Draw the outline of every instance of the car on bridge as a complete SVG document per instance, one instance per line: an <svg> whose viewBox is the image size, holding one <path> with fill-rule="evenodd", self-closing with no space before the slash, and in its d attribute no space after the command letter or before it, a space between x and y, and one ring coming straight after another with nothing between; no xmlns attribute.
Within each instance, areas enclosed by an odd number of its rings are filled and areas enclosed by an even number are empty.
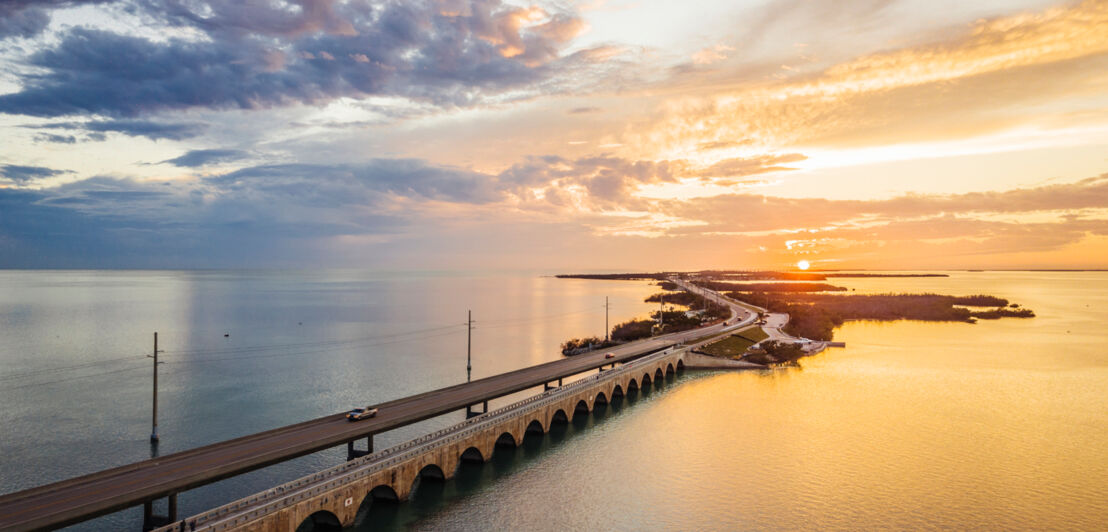
<svg viewBox="0 0 1108 532"><path fill-rule="evenodd" d="M611 352L605 354L605 359L610 359L615 357L615 354Z"/></svg>
<svg viewBox="0 0 1108 532"><path fill-rule="evenodd" d="M365 407L363 408L356 408L347 413L346 417L349 422L357 421L374 417L378 412L378 408Z"/></svg>

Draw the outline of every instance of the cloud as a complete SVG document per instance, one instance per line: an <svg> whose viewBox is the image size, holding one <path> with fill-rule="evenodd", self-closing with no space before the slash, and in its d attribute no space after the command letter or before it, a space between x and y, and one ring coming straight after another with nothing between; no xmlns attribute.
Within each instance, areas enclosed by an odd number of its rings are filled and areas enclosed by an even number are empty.
<svg viewBox="0 0 1108 532"><path fill-rule="evenodd" d="M222 149L202 149L200 150L192 150L178 157L166 160L160 162L171 164L180 167L187 167L192 168L204 166L217 163L223 163L240 160L250 155L246 152L238 150Z"/></svg>
<svg viewBox="0 0 1108 532"><path fill-rule="evenodd" d="M59 170L43 167L5 164L0 166L0 177L4 178L19 184L23 184L40 179L70 173L70 170Z"/></svg>
<svg viewBox="0 0 1108 532"><path fill-rule="evenodd" d="M63 31L57 44L37 51L22 59L25 67L37 73L20 76L21 89L0 96L0 112L45 117L92 115L132 117L149 113L196 108L225 109L255 109L297 104L321 104L345 97L358 99L381 94L428 101L441 106L471 105L509 90L536 90L559 69L559 50L565 46L577 17L571 13L547 13L536 8L521 9L492 0L473 2L465 15L446 16L436 11L434 2L392 2L372 8L359 3L339 4L321 0L300 0L296 11L257 2L182 2L162 0L137 5L148 18L201 31L206 38L189 40L174 37L161 42L89 27L74 27Z"/></svg>
<svg viewBox="0 0 1108 532"><path fill-rule="evenodd" d="M336 165L285 164L250 167L207 179L205 182L227 192L279 198L284 197L294 198L317 207L340 207L353 204L368 205L383 205L394 200L423 201L436 201L467 204L485 204L500 200L502 196L488 175L457 168L432 165L417 159L375 159L362 164Z"/></svg>
<svg viewBox="0 0 1108 532"><path fill-rule="evenodd" d="M28 125L23 127L35 129L57 129L87 132L91 135L84 140L103 140L103 133L121 133L128 136L137 137L143 137L153 140L183 140L197 136L203 132L206 126L198 123L183 123L159 122L144 120L95 120L83 122L60 122L38 125ZM94 134L100 134L99 138Z"/></svg>
<svg viewBox="0 0 1108 532"><path fill-rule="evenodd" d="M109 2L115 0L4 0L0 5L0 40L11 37L19 37L28 38L36 36L46 28L50 21L49 10L72 7L84 4L93 4Z"/></svg>
<svg viewBox="0 0 1108 532"><path fill-rule="evenodd" d="M517 163L498 175L496 180L499 186L523 201L539 201L562 207L571 207L578 210L615 210L640 209L645 207L645 201L636 196L640 185L675 182L687 173L687 163L683 161L637 161L605 156L568 159L557 156L529 157L524 163Z"/></svg>
<svg viewBox="0 0 1108 532"><path fill-rule="evenodd" d="M586 106L582 107L576 107L571 109L566 113L571 114L590 114L595 113L602 112L602 109L598 107Z"/></svg>
<svg viewBox="0 0 1108 532"><path fill-rule="evenodd" d="M698 174L704 177L735 178L778 171L792 170L793 168L782 165L805 160L808 158L801 154L785 154L781 155L766 155L754 157L726 159L713 164L709 167L699 171Z"/></svg>
<svg viewBox="0 0 1108 532"><path fill-rule="evenodd" d="M670 99L663 108L665 114L654 126L632 135L632 141L661 153L676 153L734 139L751 139L755 144L780 149L790 146L856 147L955 139L1020 128L1039 128L1057 118L1088 111L1088 104L1103 97L1103 80L1088 73L1108 69L1108 2L1089 0L1077 4L981 20L966 28L952 28L927 42L854 57L817 71L810 69L781 76L779 81L747 77L741 72L712 79L712 92Z"/></svg>
<svg viewBox="0 0 1108 532"><path fill-rule="evenodd" d="M316 254L319 245L349 250L350 241L402 247L453 247L452 238L469 238L458 227L482 227L500 234L498 242L471 242L501 256L509 251L496 246L514 241L516 256L540 256L552 249L579 249L583 245L642 253L643 237L665 239L665 249L685 250L706 258L703 249L717 249L729 257L807 258L864 261L875 266L905 267L901 260L933 261L1010 253L1051 254L1108 232L1108 174L1068 183L1002 191L939 195L906 195L880 200L835 200L732 194L683 200L639 198L638 187L698 178L702 169L686 161L635 161L612 157L565 158L532 157L496 174L408 159L375 159L361 164L286 164L255 166L190 180L162 182L100 177L32 191L0 188L0 248L42 257L39 263L15 253L0 253L2 265L175 266L294 264ZM24 183L66 173L51 168L7 165L0 168L7 180ZM754 169L801 157L793 153L752 159Z"/></svg>
<svg viewBox="0 0 1108 532"><path fill-rule="evenodd" d="M35 136L34 138L35 142L43 142L67 144L74 144L77 142L77 138L72 135L62 135L43 133Z"/></svg>
<svg viewBox="0 0 1108 532"><path fill-rule="evenodd" d="M706 65L725 60L727 57L727 52L735 51L735 48L724 44L718 44L714 46L702 49L692 55L692 63L698 65Z"/></svg>

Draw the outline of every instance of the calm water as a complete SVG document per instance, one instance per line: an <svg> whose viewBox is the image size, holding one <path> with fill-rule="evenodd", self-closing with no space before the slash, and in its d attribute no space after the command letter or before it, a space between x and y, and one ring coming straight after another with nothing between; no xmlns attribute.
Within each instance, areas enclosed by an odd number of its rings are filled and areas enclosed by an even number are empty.
<svg viewBox="0 0 1108 532"><path fill-rule="evenodd" d="M410 504L372 507L358 528L435 530L1036 529L1101 529L1108 520L1108 326L1108 273L953 272L951 278L835 280L859 293L900 291L1000 295L1035 309L1039 318L962 324L850 322L835 334L849 345L805 360L801 369L737 373L692 372L512 450L501 450L485 466L466 466L453 482L421 484ZM613 322L648 311L640 299L652 290L644 283L555 280L531 275L471 276L393 276L347 273L109 272L0 272L0 399L2 403L0 491L5 492L149 456L149 360L131 359L65 371L29 372L145 353L152 330L163 332L162 452L169 452L464 379L464 327L431 330L432 338L414 341L400 333L461 323L467 306L475 310L475 377L554 359L563 337L601 332L603 295L613 296ZM180 502L187 514L342 460L342 451L322 453L184 494ZM439 419L378 440L390 444L456 419ZM101 522L114 527L135 523L138 512L126 512ZM121 373L59 381L119 369Z"/></svg>
<svg viewBox="0 0 1108 532"><path fill-rule="evenodd" d="M558 345L568 337L604 334L604 296L610 296L612 323L640 316L654 308L641 300L655 289L645 282L561 280L530 274L487 275L457 274L374 274L354 272L268 272L0 271L0 484L1 494L149 458L151 366L152 335L157 330L164 363L159 369L159 453L164 454L466 381L466 309L474 311L473 374L474 379L560 358ZM181 515L189 515L344 461L345 446L190 491L180 496ZM465 419L459 412L375 437L376 447L383 448ZM125 511L79 529L138 528L142 508Z"/></svg>

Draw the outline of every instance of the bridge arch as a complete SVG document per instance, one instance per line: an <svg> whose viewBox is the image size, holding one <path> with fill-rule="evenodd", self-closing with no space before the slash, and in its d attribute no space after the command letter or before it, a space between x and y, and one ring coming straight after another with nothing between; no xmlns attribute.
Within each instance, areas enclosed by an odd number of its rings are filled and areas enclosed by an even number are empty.
<svg viewBox="0 0 1108 532"><path fill-rule="evenodd" d="M608 404L608 399L603 391L600 391L596 396L594 400L594 405L598 404L603 405Z"/></svg>
<svg viewBox="0 0 1108 532"><path fill-rule="evenodd" d="M663 379L665 375L664 374L661 368L656 368L655 370L654 377L655 375L655 380L662 379Z"/></svg>
<svg viewBox="0 0 1108 532"><path fill-rule="evenodd" d="M326 510L320 510L306 517L302 523L296 528L296 532L341 532L342 528L341 520L335 514Z"/></svg>
<svg viewBox="0 0 1108 532"><path fill-rule="evenodd" d="M441 485L447 478L447 476L442 468L438 464L432 463L424 466L417 472L408 484L408 492L409 496L418 489L424 489L425 483L432 483Z"/></svg>
<svg viewBox="0 0 1108 532"><path fill-rule="evenodd" d="M515 437L509 432L503 432L496 438L495 446L509 446L513 447L517 446L519 442L517 442Z"/></svg>
<svg viewBox="0 0 1108 532"><path fill-rule="evenodd" d="M362 523L368 516L373 506L378 506L385 505L392 508L385 511L394 511L399 502L399 498L397 492L389 485L381 484L366 493L361 502L356 512L354 520L355 524ZM299 528L297 532L301 532Z"/></svg>
<svg viewBox="0 0 1108 532"><path fill-rule="evenodd" d="M418 472L417 478L421 479L446 480L446 475L443 469L437 464L432 463L425 466Z"/></svg>
<svg viewBox="0 0 1108 532"><path fill-rule="evenodd" d="M461 462L483 462L486 460L481 451L476 446L472 446L465 449L461 454L458 461Z"/></svg>
<svg viewBox="0 0 1108 532"><path fill-rule="evenodd" d="M612 390L612 399L623 397L625 394L621 385L616 383Z"/></svg>
<svg viewBox="0 0 1108 532"><path fill-rule="evenodd" d="M634 392L638 392L639 387L638 383L635 378L632 378L628 381L627 388L628 393Z"/></svg>
<svg viewBox="0 0 1108 532"><path fill-rule="evenodd" d="M678 359L676 365L676 369L679 373L680 372L685 370L685 365L683 361L683 359Z"/></svg>
<svg viewBox="0 0 1108 532"><path fill-rule="evenodd" d="M649 373L645 374L641 377L641 379L642 387L645 388L651 385L652 381L651 377Z"/></svg>
<svg viewBox="0 0 1108 532"><path fill-rule="evenodd" d="M667 363L666 372L665 370L666 375L672 375L676 373L676 371L672 363L668 364Z"/></svg>
<svg viewBox="0 0 1108 532"><path fill-rule="evenodd" d="M557 423L564 424L569 422L570 418L563 409L557 409L553 414L551 418L551 424Z"/></svg>
<svg viewBox="0 0 1108 532"><path fill-rule="evenodd" d="M375 501L385 501L396 502L400 500L397 492L393 486L385 484L374 486L367 495L367 498L370 498Z"/></svg>
<svg viewBox="0 0 1108 532"><path fill-rule="evenodd" d="M577 401L577 402L574 408L574 412L573 417L575 419L580 415L585 415L587 416L590 411L588 403L584 399Z"/></svg>
<svg viewBox="0 0 1108 532"><path fill-rule="evenodd" d="M539 419L532 419L527 426L524 432L524 439L529 435L537 435L541 437L546 432L546 428L543 424Z"/></svg>

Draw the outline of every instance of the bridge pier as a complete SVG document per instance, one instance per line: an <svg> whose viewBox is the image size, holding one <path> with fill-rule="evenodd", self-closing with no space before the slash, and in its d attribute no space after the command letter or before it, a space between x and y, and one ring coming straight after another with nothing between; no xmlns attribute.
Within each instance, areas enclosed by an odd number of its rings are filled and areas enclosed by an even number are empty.
<svg viewBox="0 0 1108 532"><path fill-rule="evenodd" d="M488 401L484 401L482 404L483 406L483 410L479 412L473 409L474 405L468 405L466 408L466 417L467 419L481 415L489 411L488 405Z"/></svg>
<svg viewBox="0 0 1108 532"><path fill-rule="evenodd" d="M367 450L363 451L355 449L355 440L352 440L347 443L348 453L347 461L373 453L373 434L367 436Z"/></svg>
<svg viewBox="0 0 1108 532"><path fill-rule="evenodd" d="M544 383L544 391L549 391L549 390L557 388L562 387L563 383L562 378L559 378L557 382L557 386L553 386L549 383Z"/></svg>
<svg viewBox="0 0 1108 532"><path fill-rule="evenodd" d="M173 493L168 496L167 515L158 515L154 514L153 505L154 500L144 502L143 524L142 528L144 532L152 530L156 528L164 526L177 521L177 494Z"/></svg>

